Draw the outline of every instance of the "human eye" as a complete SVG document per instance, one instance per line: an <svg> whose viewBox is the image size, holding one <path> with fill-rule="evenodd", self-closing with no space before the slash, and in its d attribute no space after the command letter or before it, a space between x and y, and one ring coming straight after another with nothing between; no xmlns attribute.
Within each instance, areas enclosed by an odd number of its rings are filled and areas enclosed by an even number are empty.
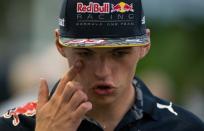
<svg viewBox="0 0 204 131"><path fill-rule="evenodd" d="M127 50L114 50L112 53L113 56L116 57L121 58L126 56L131 52Z"/></svg>
<svg viewBox="0 0 204 131"><path fill-rule="evenodd" d="M92 53L88 52L80 52L78 53L81 57L82 56L88 57L92 55Z"/></svg>
<svg viewBox="0 0 204 131"><path fill-rule="evenodd" d="M76 53L81 57L84 57L85 58L93 56L93 52L87 51L80 51Z"/></svg>

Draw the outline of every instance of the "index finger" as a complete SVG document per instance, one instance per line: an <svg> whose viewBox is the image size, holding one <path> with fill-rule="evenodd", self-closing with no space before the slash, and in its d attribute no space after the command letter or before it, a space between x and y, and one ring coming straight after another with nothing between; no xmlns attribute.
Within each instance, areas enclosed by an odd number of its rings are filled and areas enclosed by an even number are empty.
<svg viewBox="0 0 204 131"><path fill-rule="evenodd" d="M82 62L81 61L77 61L69 70L63 77L60 81L57 88L55 92L56 94L60 94L63 92L65 85L66 87L67 82L72 81L76 76L79 72L82 67Z"/></svg>

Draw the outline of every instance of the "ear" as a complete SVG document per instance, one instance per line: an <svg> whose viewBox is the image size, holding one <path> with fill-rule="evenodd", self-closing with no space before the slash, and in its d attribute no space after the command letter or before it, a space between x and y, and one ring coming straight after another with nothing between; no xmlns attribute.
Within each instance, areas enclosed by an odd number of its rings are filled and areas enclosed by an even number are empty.
<svg viewBox="0 0 204 131"><path fill-rule="evenodd" d="M141 46L140 59L144 58L148 53L150 49L151 45L150 43L144 46Z"/></svg>
<svg viewBox="0 0 204 131"><path fill-rule="evenodd" d="M65 57L64 47L60 44L59 40L60 38L60 34L58 29L55 29L54 34L55 32L55 43L58 50L60 54L64 57Z"/></svg>
<svg viewBox="0 0 204 131"><path fill-rule="evenodd" d="M151 39L150 38L151 36L150 29L147 28L146 31L146 33L148 37L149 43L151 43Z"/></svg>
<svg viewBox="0 0 204 131"><path fill-rule="evenodd" d="M141 47L142 48L140 54L140 59L141 59L147 55L149 51L151 46L150 33L150 29L146 29L146 33L148 37L149 41L150 42L146 45Z"/></svg>

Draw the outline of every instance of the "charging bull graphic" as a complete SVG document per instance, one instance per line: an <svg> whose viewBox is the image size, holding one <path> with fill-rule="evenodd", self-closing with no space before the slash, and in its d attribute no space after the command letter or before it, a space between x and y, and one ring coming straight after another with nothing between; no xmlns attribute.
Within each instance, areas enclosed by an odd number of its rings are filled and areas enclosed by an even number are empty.
<svg viewBox="0 0 204 131"><path fill-rule="evenodd" d="M25 105L21 107L15 108L10 110L2 116L5 118L9 118L13 117L12 123L15 127L16 126L20 123L19 115L32 116L34 116L36 114L36 110L37 102L30 102Z"/></svg>
<svg viewBox="0 0 204 131"><path fill-rule="evenodd" d="M112 4L112 8L111 12L118 12L123 13L127 12L131 11L129 12L134 12L133 5L134 4L128 4L124 2L121 2L115 5Z"/></svg>

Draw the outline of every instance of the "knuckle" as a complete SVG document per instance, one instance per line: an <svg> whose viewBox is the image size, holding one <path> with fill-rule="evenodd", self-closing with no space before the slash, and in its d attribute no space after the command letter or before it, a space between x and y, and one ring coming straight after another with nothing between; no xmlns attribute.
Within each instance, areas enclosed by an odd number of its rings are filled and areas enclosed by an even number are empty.
<svg viewBox="0 0 204 131"><path fill-rule="evenodd" d="M83 101L85 101L89 98L87 96L83 91L79 90L77 92L77 97L78 97Z"/></svg>
<svg viewBox="0 0 204 131"><path fill-rule="evenodd" d="M72 86L65 86L64 91L66 92L72 88Z"/></svg>
<svg viewBox="0 0 204 131"><path fill-rule="evenodd" d="M72 85L77 89L81 89L81 84L79 82L73 81L72 80Z"/></svg>
<svg viewBox="0 0 204 131"><path fill-rule="evenodd" d="M56 106L58 101L56 97L52 97L50 100L51 105Z"/></svg>
<svg viewBox="0 0 204 131"><path fill-rule="evenodd" d="M91 106L85 102L80 105L80 109L83 115L85 113L93 107L89 107Z"/></svg>
<svg viewBox="0 0 204 131"><path fill-rule="evenodd" d="M70 81L66 84L65 91L75 90L76 86L75 88L74 84Z"/></svg>
<svg viewBox="0 0 204 131"><path fill-rule="evenodd" d="M84 103L82 103L81 106L82 110L86 111L85 110L87 109L87 105Z"/></svg>
<svg viewBox="0 0 204 131"><path fill-rule="evenodd" d="M76 123L78 121L75 115L73 114L72 113L69 117L69 121L73 123Z"/></svg>
<svg viewBox="0 0 204 131"><path fill-rule="evenodd" d="M78 89L82 89L81 84L78 82L73 81L69 81L68 83L67 81L66 87L67 89L71 89L70 88L75 90Z"/></svg>
<svg viewBox="0 0 204 131"><path fill-rule="evenodd" d="M78 90L76 93L77 97L83 97L83 95L82 91Z"/></svg>
<svg viewBox="0 0 204 131"><path fill-rule="evenodd" d="M66 87L72 87L72 85L73 85L71 81L69 81L66 83Z"/></svg>

